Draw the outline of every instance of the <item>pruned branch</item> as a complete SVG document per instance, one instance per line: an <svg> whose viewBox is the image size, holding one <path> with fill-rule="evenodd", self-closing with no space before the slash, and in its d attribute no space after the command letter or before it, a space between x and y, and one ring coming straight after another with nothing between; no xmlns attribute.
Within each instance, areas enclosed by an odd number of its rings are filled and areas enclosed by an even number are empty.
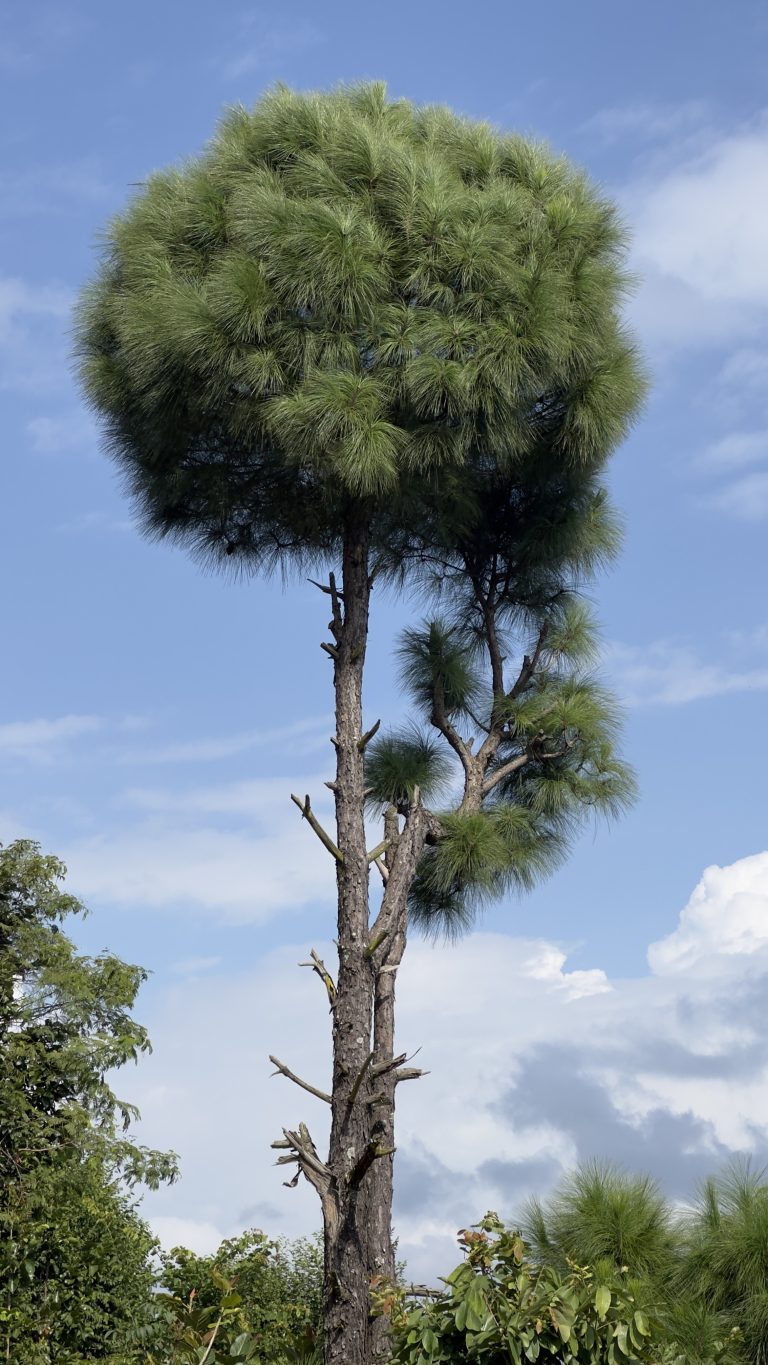
<svg viewBox="0 0 768 1365"><path fill-rule="evenodd" d="M376 866L382 878L383 883L386 885L389 875L389 870L385 864L381 861L381 857L374 859L374 866Z"/></svg>
<svg viewBox="0 0 768 1365"><path fill-rule="evenodd" d="M431 1073L429 1071L417 1068L401 1068L395 1072L393 1079L396 1084L406 1080L418 1079Z"/></svg>
<svg viewBox="0 0 768 1365"><path fill-rule="evenodd" d="M343 854L319 822L311 809L310 798L307 793L303 801L297 796L291 793L291 799L298 808L324 846L339 863L343 862Z"/></svg>
<svg viewBox="0 0 768 1365"><path fill-rule="evenodd" d="M379 1077L401 1066L409 1059L405 1052L397 1056L387 1059L382 1062L376 1063L372 1068L372 1076Z"/></svg>
<svg viewBox="0 0 768 1365"><path fill-rule="evenodd" d="M371 958L376 951L389 937L389 931L383 930L372 939L365 950L365 956Z"/></svg>
<svg viewBox="0 0 768 1365"><path fill-rule="evenodd" d="M337 993L336 986L322 959L321 959L313 948L310 953L311 962L301 963L298 966L311 968L320 978L325 986L331 1008L335 1005Z"/></svg>
<svg viewBox="0 0 768 1365"><path fill-rule="evenodd" d="M323 641L320 645L321 649L329 655L334 661L338 660L339 654L338 649L334 646L327 642Z"/></svg>
<svg viewBox="0 0 768 1365"><path fill-rule="evenodd" d="M359 752L363 753L369 743L377 733L382 722L379 718L372 727L362 735L357 744Z"/></svg>
<svg viewBox="0 0 768 1365"><path fill-rule="evenodd" d="M270 1055L269 1059L276 1068L274 1075L280 1074L284 1076L312 1095L322 1100L330 1105L332 1100L331 1095L317 1088L297 1075L284 1063L274 1056Z"/></svg>
<svg viewBox="0 0 768 1365"><path fill-rule="evenodd" d="M350 1185L354 1187L359 1185L374 1161L395 1154L395 1146L385 1147L380 1147L375 1137L371 1138L355 1166L350 1176Z"/></svg>
<svg viewBox="0 0 768 1365"><path fill-rule="evenodd" d="M389 840L385 838L372 850L367 855L367 859L369 864L377 861L377 859L387 852L389 847Z"/></svg>

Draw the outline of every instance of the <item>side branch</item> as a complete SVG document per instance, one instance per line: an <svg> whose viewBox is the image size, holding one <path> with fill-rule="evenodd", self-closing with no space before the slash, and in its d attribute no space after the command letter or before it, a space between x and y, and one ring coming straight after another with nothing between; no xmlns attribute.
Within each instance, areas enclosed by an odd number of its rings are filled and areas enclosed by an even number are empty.
<svg viewBox="0 0 768 1365"><path fill-rule="evenodd" d="M324 846L340 864L344 861L342 853L322 826L311 809L309 794L305 795L304 802L297 796L291 793L291 799L298 808Z"/></svg>
<svg viewBox="0 0 768 1365"><path fill-rule="evenodd" d="M270 1055L269 1060L277 1068L273 1075L281 1074L315 1097L322 1100L330 1105L332 1101L331 1095L315 1087L301 1078L288 1068L284 1063L274 1056Z"/></svg>
<svg viewBox="0 0 768 1365"><path fill-rule="evenodd" d="M505 763L483 782L482 791L483 798L487 795L503 780L527 764L530 760L530 754L526 751Z"/></svg>

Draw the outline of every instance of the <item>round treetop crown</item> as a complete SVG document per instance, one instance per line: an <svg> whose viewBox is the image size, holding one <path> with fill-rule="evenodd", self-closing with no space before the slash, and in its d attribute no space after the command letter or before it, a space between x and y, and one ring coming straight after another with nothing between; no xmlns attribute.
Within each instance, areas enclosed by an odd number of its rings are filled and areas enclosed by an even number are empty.
<svg viewBox="0 0 768 1365"><path fill-rule="evenodd" d="M110 228L99 276L83 295L77 324L82 379L149 532L180 538L202 555L253 566L334 551L351 504L364 505L375 536L385 540L394 505L463 482L542 460L590 479L625 432L642 388L633 349L622 332L618 310L625 285L622 232L613 208L580 173L542 147L436 108L387 101L383 86L368 85L324 94L301 94L277 87L250 110L230 110L204 154L180 168L154 174Z"/></svg>

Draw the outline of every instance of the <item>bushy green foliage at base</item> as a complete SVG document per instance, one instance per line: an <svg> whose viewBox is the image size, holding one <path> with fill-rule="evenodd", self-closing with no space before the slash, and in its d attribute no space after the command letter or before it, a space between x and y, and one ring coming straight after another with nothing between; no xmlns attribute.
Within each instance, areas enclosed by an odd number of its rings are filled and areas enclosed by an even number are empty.
<svg viewBox="0 0 768 1365"><path fill-rule="evenodd" d="M322 1250L319 1238L272 1241L262 1231L252 1230L224 1242L212 1256L200 1256L180 1247L164 1256L160 1278L162 1301L169 1317L165 1352L151 1358L158 1365L197 1360L198 1356L184 1351L203 1343L215 1329L214 1349L206 1365L213 1365L216 1360L252 1362L257 1365L291 1365L312 1357L321 1326Z"/></svg>
<svg viewBox="0 0 768 1365"><path fill-rule="evenodd" d="M662 1312L645 1301L644 1289L619 1271L598 1276L592 1269L572 1263L563 1271L530 1260L526 1246L518 1233L507 1231L495 1214L488 1214L475 1230L463 1232L461 1239L468 1256L446 1279L446 1290L428 1302L416 1304L397 1294L385 1305L393 1314L393 1365L456 1365L460 1362L476 1362L480 1365L544 1365L549 1362L565 1365L680 1365L687 1359L671 1336ZM711 1363L729 1360L736 1337L712 1342Z"/></svg>

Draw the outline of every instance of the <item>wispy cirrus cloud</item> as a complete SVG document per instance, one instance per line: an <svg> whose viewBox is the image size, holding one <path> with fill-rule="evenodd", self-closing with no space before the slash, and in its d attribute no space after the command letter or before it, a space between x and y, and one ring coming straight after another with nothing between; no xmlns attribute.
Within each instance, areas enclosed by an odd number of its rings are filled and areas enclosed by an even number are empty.
<svg viewBox="0 0 768 1365"><path fill-rule="evenodd" d="M234 81L248 75L260 73L274 73L277 68L284 69L292 60L322 44L326 40L323 31L310 21L300 20L293 24L287 23L275 25L260 12L242 18L238 51L225 58L222 64L222 74L226 80Z"/></svg>
<svg viewBox="0 0 768 1365"><path fill-rule="evenodd" d="M625 703L631 706L683 705L725 695L768 690L768 654L757 633L748 638L743 637L738 649L724 639L721 643L722 654L728 658L727 662L708 660L688 644L672 640L654 641L642 646L613 642L604 651L604 662L613 683Z"/></svg>
<svg viewBox="0 0 768 1365"><path fill-rule="evenodd" d="M54 759L70 741L100 732L104 727L104 720L99 716L70 714L54 719L41 718L0 724L0 751L9 757L36 762L48 762Z"/></svg>
<svg viewBox="0 0 768 1365"><path fill-rule="evenodd" d="M310 752L328 745L328 727L332 725L332 716L325 714L319 716L307 717L282 727L251 729L219 736L205 737L124 753L121 761L128 765L153 765L216 762L255 749L272 745L287 745L289 752Z"/></svg>

